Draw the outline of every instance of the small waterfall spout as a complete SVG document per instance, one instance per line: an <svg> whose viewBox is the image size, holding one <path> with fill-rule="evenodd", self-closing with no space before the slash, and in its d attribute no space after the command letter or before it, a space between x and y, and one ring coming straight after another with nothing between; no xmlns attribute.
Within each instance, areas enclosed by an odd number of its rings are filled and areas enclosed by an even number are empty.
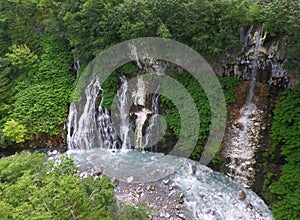
<svg viewBox="0 0 300 220"><path fill-rule="evenodd" d="M253 99L255 86L256 78L259 62L259 55L261 42L262 36L262 28L260 28L256 33L256 38L253 54L252 70L251 73L250 82L249 93L247 99L246 105L247 105L251 104Z"/></svg>
<svg viewBox="0 0 300 220"><path fill-rule="evenodd" d="M149 125L146 130L145 137L145 143L143 147L143 149L148 149L152 148L154 152L157 152L157 148L156 144L160 137L160 130L159 111L159 105L158 98L159 100L159 95L155 94L153 94L152 99L152 115L149 121Z"/></svg>
<svg viewBox="0 0 300 220"><path fill-rule="evenodd" d="M142 149L143 151L143 145L144 147L143 140L143 132L142 134L143 126L144 124L147 119L147 115L152 113L151 111L145 108L142 108L140 111L134 113L137 117L136 122L135 139L135 148L138 149Z"/></svg>
<svg viewBox="0 0 300 220"><path fill-rule="evenodd" d="M232 136L229 144L226 149L226 156L230 158L229 164L227 164L229 171L228 175L232 177L238 182L242 184L246 187L250 187L252 185L255 173L253 166L255 163L255 152L258 147L259 132L255 125L258 121L259 111L253 101L254 92L255 88L256 78L257 71L259 67L259 57L260 47L262 36L262 29L260 28L255 34L255 43L253 51L252 71L251 71L249 87L246 103L243 108L241 113L241 117L235 122L235 129L232 129L230 132Z"/></svg>

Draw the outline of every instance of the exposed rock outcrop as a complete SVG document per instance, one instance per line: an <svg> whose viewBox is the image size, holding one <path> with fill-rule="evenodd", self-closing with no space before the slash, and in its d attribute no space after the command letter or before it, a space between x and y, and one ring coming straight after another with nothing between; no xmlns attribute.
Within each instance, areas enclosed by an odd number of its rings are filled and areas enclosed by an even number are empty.
<svg viewBox="0 0 300 220"><path fill-rule="evenodd" d="M288 43L288 38L275 39L268 35L265 31L261 40L261 45L259 50L258 71L256 81L267 83L271 85L282 87L289 87L295 84L299 83L300 77L299 69L292 71L287 71L284 67L284 65L287 61L287 52L283 49ZM252 70L252 64L255 42L256 37L258 33L258 29L253 27L252 25L242 26L238 31L241 43L241 48L235 49L225 55L225 59L220 59L214 63L213 68L216 74L220 76L231 76L239 78L243 80L250 80L250 74Z"/></svg>

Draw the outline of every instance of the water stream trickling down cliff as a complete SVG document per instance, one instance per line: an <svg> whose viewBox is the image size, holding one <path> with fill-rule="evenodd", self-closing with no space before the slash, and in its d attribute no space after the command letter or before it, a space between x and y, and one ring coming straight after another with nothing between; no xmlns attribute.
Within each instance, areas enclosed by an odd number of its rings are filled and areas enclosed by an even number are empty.
<svg viewBox="0 0 300 220"><path fill-rule="evenodd" d="M260 111L257 107L253 101L254 92L255 88L257 71L259 66L259 60L260 48L262 36L262 29L258 29L255 33L255 43L253 51L251 69L250 81L249 86L248 93L245 104L241 110L241 117L236 121L233 129L229 129L229 133L230 137L225 144L225 156L231 159L227 165L229 169L227 175L231 177L238 182L242 184L246 187L250 187L253 183L255 176L255 170L252 166L256 163L255 158L255 153L259 146L259 128L257 125L260 120Z"/></svg>

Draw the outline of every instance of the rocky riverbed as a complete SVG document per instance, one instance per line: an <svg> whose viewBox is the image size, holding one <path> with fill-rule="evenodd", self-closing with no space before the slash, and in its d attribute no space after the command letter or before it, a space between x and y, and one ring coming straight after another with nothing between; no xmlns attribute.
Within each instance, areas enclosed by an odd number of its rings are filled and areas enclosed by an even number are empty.
<svg viewBox="0 0 300 220"><path fill-rule="evenodd" d="M112 181L117 184L115 191L115 196L118 202L135 206L142 202L147 204L153 210L149 219L192 219L225 219L234 220L238 219L269 220L273 219L272 215L265 203L254 193L221 174L213 171L209 168L189 159L160 154L134 152L122 153L118 152L112 153L103 149L95 149L87 151L72 151L67 153L75 160L81 171L78 175L81 179L91 174L95 176L105 174L112 178Z"/></svg>
<svg viewBox="0 0 300 220"><path fill-rule="evenodd" d="M184 201L185 199L184 193L173 181L167 178L160 181L149 183L133 183L119 182L115 190L115 196L119 202L135 206L137 207L139 203L145 203L152 209L151 216L148 218L155 220L163 220L167 219L172 220L189 219L193 219L188 210Z"/></svg>

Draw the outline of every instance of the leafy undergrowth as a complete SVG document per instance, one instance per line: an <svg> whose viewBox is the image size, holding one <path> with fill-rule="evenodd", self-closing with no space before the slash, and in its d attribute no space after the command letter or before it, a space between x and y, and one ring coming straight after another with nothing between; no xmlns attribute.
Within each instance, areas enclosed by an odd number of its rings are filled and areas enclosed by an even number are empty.
<svg viewBox="0 0 300 220"><path fill-rule="evenodd" d="M272 183L268 190L276 196L273 199L271 208L276 219L300 219L300 142L300 90L300 84L289 90L285 91L274 111L274 119L272 127L272 136L273 146L281 148L281 153L285 158L285 163L282 168L281 176L277 182Z"/></svg>
<svg viewBox="0 0 300 220"><path fill-rule="evenodd" d="M104 175L97 178L91 177L81 179L76 176L77 168L69 157L62 157L61 163L55 164L50 162L46 163L46 155L38 153L23 152L0 160L0 219L60 219L58 220L80 219L147 219L149 215L147 207L144 206L139 209L132 207L125 207L118 214L116 203L114 196L114 185L109 178Z"/></svg>

